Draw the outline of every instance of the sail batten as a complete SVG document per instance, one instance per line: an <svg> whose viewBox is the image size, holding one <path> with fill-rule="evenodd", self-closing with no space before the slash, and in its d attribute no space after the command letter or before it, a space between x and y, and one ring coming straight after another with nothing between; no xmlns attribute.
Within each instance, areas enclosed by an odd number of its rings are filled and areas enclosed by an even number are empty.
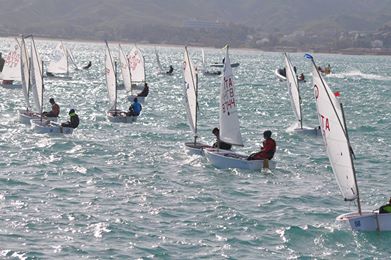
<svg viewBox="0 0 391 260"><path fill-rule="evenodd" d="M331 165L338 185L344 199L349 201L357 199L358 195L358 189L356 184L354 168L352 161L350 143L347 135L344 116L342 108L338 100L320 74L317 69L315 63L313 63L313 80L314 92L317 108L319 121L323 138Z"/></svg>
<svg viewBox="0 0 391 260"><path fill-rule="evenodd" d="M237 100L234 81L234 78L230 64L230 60L228 52L228 47L226 47L226 52L224 62L223 72L222 79L220 87L220 107L219 114L220 136L220 140L232 144L232 145L243 146L242 136L240 130L240 125L237 108Z"/></svg>

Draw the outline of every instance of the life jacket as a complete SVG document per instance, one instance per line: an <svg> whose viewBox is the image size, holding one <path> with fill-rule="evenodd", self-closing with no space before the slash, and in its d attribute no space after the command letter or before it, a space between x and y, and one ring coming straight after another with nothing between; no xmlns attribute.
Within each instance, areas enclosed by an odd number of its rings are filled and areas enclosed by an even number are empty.
<svg viewBox="0 0 391 260"><path fill-rule="evenodd" d="M70 124L72 128L77 128L79 124L79 118L77 114L75 113L71 113L70 115L69 113L70 119Z"/></svg>
<svg viewBox="0 0 391 260"><path fill-rule="evenodd" d="M132 105L133 110L135 114L139 115L142 109L142 107L140 103L138 102L134 102Z"/></svg>
<svg viewBox="0 0 391 260"><path fill-rule="evenodd" d="M382 206L379 208L379 213L391 213L391 204L387 204Z"/></svg>
<svg viewBox="0 0 391 260"><path fill-rule="evenodd" d="M276 143L274 139L270 138L263 142L263 146L264 148L263 152L267 154L269 160L273 158L276 150Z"/></svg>

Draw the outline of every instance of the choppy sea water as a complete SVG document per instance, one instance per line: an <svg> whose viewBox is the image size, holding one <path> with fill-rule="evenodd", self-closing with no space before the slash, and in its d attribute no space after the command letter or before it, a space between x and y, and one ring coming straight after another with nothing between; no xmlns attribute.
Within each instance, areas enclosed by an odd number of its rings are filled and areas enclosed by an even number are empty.
<svg viewBox="0 0 391 260"><path fill-rule="evenodd" d="M294 120L285 82L278 82L273 73L274 69L283 66L282 54L247 50L230 49L231 62L241 62L233 71L236 81L241 128L245 146L236 150L246 153L256 151L262 141L262 131L271 129L279 147L275 157L279 164L272 174L243 170L223 170L214 168L203 157L186 155L183 143L192 140L185 116L182 91L182 69L183 47L158 47L162 66L174 65L174 76L155 75L156 65L153 46L139 46L145 54L147 77L150 87L150 95L137 122L132 124L114 124L107 121L104 114L109 107L104 77L104 43L64 42L71 49L79 66L91 60L93 65L89 71L75 71L71 80L45 79L45 104L48 111L50 97L54 97L61 107L61 121L66 121L68 108L75 108L81 119L80 127L70 136L34 134L28 127L17 122L17 109L24 107L22 90L1 88L0 105L2 117L0 125L0 256L4 259L226 259L312 259L338 259L387 258L390 252L391 233L356 233L334 220L340 214L356 210L356 206L350 202L344 202L336 184L321 138L293 133L289 130ZM332 89L341 93L340 98L344 105L351 142L357 158L355 161L363 209L374 209L385 203L390 195L389 167L391 163L390 119L391 113L391 57L313 54L318 65L331 64L333 73L325 78ZM211 130L218 125L218 95L220 78L200 76L199 93L200 112L199 119L199 133L203 141L210 143L214 141ZM311 127L318 125L311 83L310 63L299 53L291 55L292 63L307 76L308 82L301 85L303 104L304 124ZM37 41L37 46L44 60L48 60L57 42ZM220 62L223 56L223 50L205 49L208 62ZM199 64L201 59L201 49L189 48L193 60ZM120 94L119 106L126 110L129 105L122 90ZM7 52L10 39L1 39L0 51ZM127 52L133 45L122 45Z"/></svg>

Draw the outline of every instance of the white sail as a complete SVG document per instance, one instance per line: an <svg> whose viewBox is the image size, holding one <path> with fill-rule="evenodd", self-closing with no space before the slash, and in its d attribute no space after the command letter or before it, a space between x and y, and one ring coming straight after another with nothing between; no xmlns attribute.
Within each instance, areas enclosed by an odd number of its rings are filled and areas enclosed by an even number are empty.
<svg viewBox="0 0 391 260"><path fill-rule="evenodd" d="M42 112L43 89L43 74L42 70L43 68L41 59L35 45L34 39L32 39L31 52L31 81L33 93L33 97L34 101L37 111Z"/></svg>
<svg viewBox="0 0 391 260"><path fill-rule="evenodd" d="M206 69L206 62L205 58L204 49L201 50L202 54L202 68L204 72Z"/></svg>
<svg viewBox="0 0 391 260"><path fill-rule="evenodd" d="M0 79L5 80L12 80L21 81L21 70L20 51L20 47L18 42L16 38L14 44L12 44L11 49L8 54L4 57L5 63L4 61L4 66L2 71L0 74Z"/></svg>
<svg viewBox="0 0 391 260"><path fill-rule="evenodd" d="M192 62L190 58L188 53L187 48L185 48L183 65L184 81L185 106L186 106L187 117L190 128L195 137L197 133L197 90L198 84L197 71Z"/></svg>
<svg viewBox="0 0 391 260"><path fill-rule="evenodd" d="M130 92L132 83L131 82L131 75L128 61L122 49L121 45L119 45L119 50L120 64L122 76L124 83L124 84L126 91Z"/></svg>
<svg viewBox="0 0 391 260"><path fill-rule="evenodd" d="M29 56L28 51L25 42L24 38L22 36L20 49L21 65L21 77L22 87L26 105L26 109L30 107L29 97L30 83L30 75Z"/></svg>
<svg viewBox="0 0 391 260"><path fill-rule="evenodd" d="M134 47L128 55L128 60L131 72L133 82L145 82L145 69L144 58L140 50L136 47Z"/></svg>
<svg viewBox="0 0 391 260"><path fill-rule="evenodd" d="M353 200L357 198L357 188L355 182L354 170L352 162L350 146L345 127L342 109L338 100L316 68L315 63L313 63L313 77L314 93L316 101L319 121L324 141L329 159L339 187L345 200Z"/></svg>
<svg viewBox="0 0 391 260"><path fill-rule="evenodd" d="M223 70L223 74L220 89L220 110L219 115L220 135L220 139L223 141L234 145L243 146L242 135L241 137L240 126L237 109L237 100L235 91L234 78L230 64L230 59L228 53L228 47L227 45Z"/></svg>
<svg viewBox="0 0 391 260"><path fill-rule="evenodd" d="M106 85L108 90L108 94L110 105L110 109L116 109L117 91L116 84L115 65L111 56L108 44L106 41L105 61L105 69Z"/></svg>
<svg viewBox="0 0 391 260"><path fill-rule="evenodd" d="M296 74L292 65L286 53L284 53L285 60L286 74L287 79L288 91L291 100L291 104L296 117L300 125L301 128L302 126L302 122L301 101L298 80Z"/></svg>
<svg viewBox="0 0 391 260"><path fill-rule="evenodd" d="M159 73L162 73L163 71L163 69L161 65L159 55L155 47L155 51L156 59L158 67Z"/></svg>
<svg viewBox="0 0 391 260"><path fill-rule="evenodd" d="M68 57L69 57L70 61L73 66L75 70L79 70L79 68L76 63L73 55L71 51L69 50L71 49L66 48L66 52Z"/></svg>
<svg viewBox="0 0 391 260"><path fill-rule="evenodd" d="M69 72L68 67L68 57L67 52L62 42L58 43L58 44L53 52L53 57L48 66L47 71L51 73L65 73L67 74Z"/></svg>

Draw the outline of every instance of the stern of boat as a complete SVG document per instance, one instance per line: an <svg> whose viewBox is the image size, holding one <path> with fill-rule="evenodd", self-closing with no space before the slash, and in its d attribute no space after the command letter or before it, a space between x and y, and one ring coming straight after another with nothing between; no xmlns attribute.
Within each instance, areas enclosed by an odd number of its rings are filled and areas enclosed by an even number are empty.
<svg viewBox="0 0 391 260"><path fill-rule="evenodd" d="M364 211L361 215L357 212L353 212L340 215L335 219L338 221L344 222L349 224L352 230L357 231L371 232L372 231L391 231L391 213L379 214L378 212L370 211Z"/></svg>

